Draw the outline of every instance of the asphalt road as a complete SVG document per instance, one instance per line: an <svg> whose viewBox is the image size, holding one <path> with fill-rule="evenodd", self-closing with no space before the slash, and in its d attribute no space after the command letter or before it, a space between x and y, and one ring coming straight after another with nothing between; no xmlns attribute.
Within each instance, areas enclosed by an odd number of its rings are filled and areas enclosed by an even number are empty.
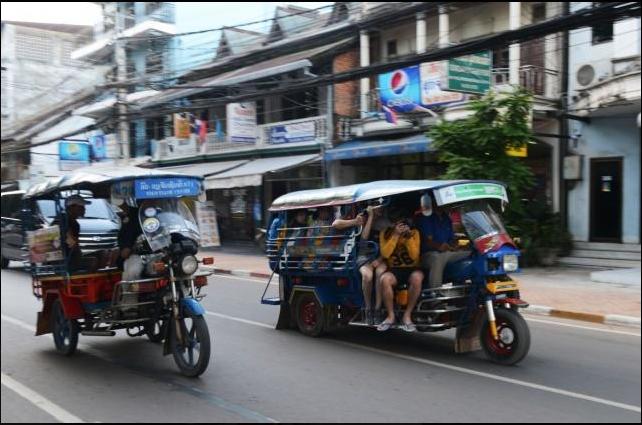
<svg viewBox="0 0 642 425"><path fill-rule="evenodd" d="M641 352L639 332L630 329L598 327L577 322L558 322L528 317L532 335L531 353L519 364L510 368L490 363L481 352L462 355L453 354L453 331L430 334L408 334L397 331L382 333L367 329L350 328L322 338L308 338L295 331L274 331L278 307L260 305L259 299L264 287L258 280L219 276L211 277L204 304L214 345L209 368L198 380L180 376L171 356L162 357L161 346L120 333L115 337L80 337L79 350L70 359L56 354L51 335L33 337L39 302L31 295L30 276L16 269L1 271L2 422L84 421L92 422L524 422L641 422L640 364Z"/></svg>

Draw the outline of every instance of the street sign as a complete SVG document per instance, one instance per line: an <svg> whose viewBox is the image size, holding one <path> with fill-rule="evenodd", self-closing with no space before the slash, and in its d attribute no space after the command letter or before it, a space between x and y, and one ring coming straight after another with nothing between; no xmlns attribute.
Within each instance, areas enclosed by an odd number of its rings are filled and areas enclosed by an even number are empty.
<svg viewBox="0 0 642 425"><path fill-rule="evenodd" d="M508 203L508 199L505 187L501 185L493 183L463 183L463 184L451 186L434 191L436 203L440 206L450 204L456 202L478 199L499 199Z"/></svg>
<svg viewBox="0 0 642 425"><path fill-rule="evenodd" d="M491 58L490 51L486 51L460 57L448 60L447 72L442 85L442 90L479 94L483 94L489 90L491 85Z"/></svg>

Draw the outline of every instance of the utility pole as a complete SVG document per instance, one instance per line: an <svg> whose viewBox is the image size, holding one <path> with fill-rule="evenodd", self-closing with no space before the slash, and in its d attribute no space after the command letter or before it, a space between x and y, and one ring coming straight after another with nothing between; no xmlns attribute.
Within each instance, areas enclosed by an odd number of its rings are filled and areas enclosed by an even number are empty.
<svg viewBox="0 0 642 425"><path fill-rule="evenodd" d="M118 132L119 136L120 152L120 157L125 165L129 164L130 153L129 134L129 130L127 118L127 107L126 102L127 90L122 84L127 78L127 71L125 43L121 36L125 28L124 22L126 11L118 9L125 3L117 2L116 5L115 28L115 60L117 67L117 81L118 79L117 98Z"/></svg>

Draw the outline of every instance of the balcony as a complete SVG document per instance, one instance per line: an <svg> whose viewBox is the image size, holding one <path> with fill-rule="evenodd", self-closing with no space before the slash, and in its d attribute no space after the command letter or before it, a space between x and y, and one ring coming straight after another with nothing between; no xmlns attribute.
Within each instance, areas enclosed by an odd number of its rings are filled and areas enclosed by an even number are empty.
<svg viewBox="0 0 642 425"><path fill-rule="evenodd" d="M552 99L559 98L559 71L547 69L531 65L522 65L519 70L519 85L531 91L534 95ZM510 85L510 76L509 68L494 68L491 72L492 83L494 87L505 86Z"/></svg>
<svg viewBox="0 0 642 425"><path fill-rule="evenodd" d="M189 139L179 139L171 137L154 142L153 155L153 161L184 159L202 155L247 152L272 149L282 146L304 146L310 144L324 143L327 139L327 130L326 115L301 119L271 123L257 126L257 140L253 142L228 142L228 135L224 133L209 132L204 143L199 143L198 138L194 133Z"/></svg>

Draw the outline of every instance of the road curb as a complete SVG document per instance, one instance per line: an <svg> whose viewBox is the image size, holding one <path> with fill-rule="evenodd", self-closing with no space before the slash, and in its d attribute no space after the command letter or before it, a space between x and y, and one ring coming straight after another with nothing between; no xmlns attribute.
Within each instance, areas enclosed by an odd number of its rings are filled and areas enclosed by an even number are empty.
<svg viewBox="0 0 642 425"><path fill-rule="evenodd" d="M574 320L618 326L624 326L641 328L641 319L638 317L625 316L612 314L606 314L608 315L557 309L552 307L535 305L531 305L523 311L527 313ZM243 270L220 269L216 268L215 273L230 275L241 277L249 277L269 279L271 274L259 272L254 272Z"/></svg>
<svg viewBox="0 0 642 425"><path fill-rule="evenodd" d="M608 314L607 315L573 311L556 309L555 308L546 306L531 305L523 311L527 313L567 319L612 325L641 328L641 319L637 317Z"/></svg>

